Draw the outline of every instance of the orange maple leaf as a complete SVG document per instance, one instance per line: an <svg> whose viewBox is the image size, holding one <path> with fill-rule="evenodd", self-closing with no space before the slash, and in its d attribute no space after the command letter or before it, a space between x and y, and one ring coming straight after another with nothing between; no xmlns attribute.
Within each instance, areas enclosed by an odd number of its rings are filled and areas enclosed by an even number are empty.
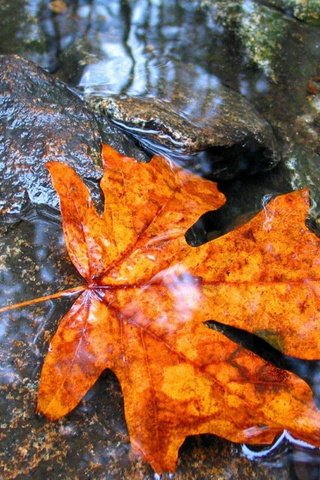
<svg viewBox="0 0 320 480"><path fill-rule="evenodd" d="M148 165L123 157L108 146L103 146L104 174L101 185L106 200L104 213L98 214L82 181L70 167L55 161L48 164L55 188L59 194L66 245L73 263L86 281L87 286L62 320L52 340L42 370L39 389L38 410L54 421L74 409L105 368L113 370L120 382L124 398L125 414L133 450L144 458L158 473L175 469L179 446L189 434L213 433L232 441L259 444L270 443L284 428L303 440L320 446L320 414L314 405L310 388L294 374L276 367L232 341L220 332L208 328L204 322L212 319L248 330L273 342L287 354L310 359L320 357L319 313L320 285L319 239L304 226L308 205L308 191L299 191L275 198L250 222L225 236L198 247L190 247L185 240L185 232L204 212L220 207L225 199L214 184L155 157Z"/></svg>

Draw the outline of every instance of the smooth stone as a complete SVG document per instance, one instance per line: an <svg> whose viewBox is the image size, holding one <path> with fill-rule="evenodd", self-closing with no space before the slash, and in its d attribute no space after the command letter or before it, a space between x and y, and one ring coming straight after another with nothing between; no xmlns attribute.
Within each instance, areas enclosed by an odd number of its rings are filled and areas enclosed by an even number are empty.
<svg viewBox="0 0 320 480"><path fill-rule="evenodd" d="M151 97L134 97L119 95L106 97L88 96L89 105L135 136L151 151L166 153L169 157L178 157L199 154L205 157L205 161L213 164L213 175L217 178L231 178L242 172L251 173L272 168L280 159L277 143L271 127L242 95L218 82L204 91L188 89L185 83L181 89L172 88L157 98Z"/></svg>
<svg viewBox="0 0 320 480"><path fill-rule="evenodd" d="M17 56L1 56L0 61L0 171L1 178L0 209L2 215L19 215L28 202L35 204L44 204L55 208L58 204L58 199L51 185L45 163L51 161L62 161L75 168L80 175L88 179L98 180L101 175L94 162L99 163L100 135L94 117L79 98L62 83L53 78L31 62Z"/></svg>
<svg viewBox="0 0 320 480"><path fill-rule="evenodd" d="M58 198L52 187L45 163L51 161L61 161L75 168L79 175L85 179L90 187L95 198L100 199L98 183L102 173L101 166L100 151L102 139L124 154L145 157L130 139L116 129L114 125L104 123L102 131L97 118L87 107L83 101L62 82L57 80L31 62L18 56L0 56L0 173L1 179L0 202L1 222L16 219L29 204L37 205L42 204L55 209L58 205Z"/></svg>

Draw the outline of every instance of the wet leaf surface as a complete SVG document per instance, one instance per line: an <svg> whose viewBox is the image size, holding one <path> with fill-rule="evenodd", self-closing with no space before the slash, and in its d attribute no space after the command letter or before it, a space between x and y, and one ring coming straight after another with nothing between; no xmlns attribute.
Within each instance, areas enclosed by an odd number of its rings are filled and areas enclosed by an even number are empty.
<svg viewBox="0 0 320 480"><path fill-rule="evenodd" d="M278 368L229 339L219 331L210 329L203 323L211 319L253 332L286 354L309 359L319 357L319 287L320 265L317 256L320 240L304 226L309 204L307 191L300 191L280 196L270 202L260 214L243 226L216 240L197 247L190 247L185 240L184 232L206 211L219 208L226 201L214 184L179 168L157 156L149 164L142 164L103 146L104 174L101 185L105 198L105 210L100 216L92 204L87 188L71 167L57 162L47 164L60 200L66 246L71 260L88 285L62 320L51 342L41 374L37 409L51 419L58 419L73 410L106 368L112 369L119 380L124 398L125 415L133 450L153 466L155 472L174 471L178 450L187 435L213 433L233 441L260 444L270 443L286 428L293 436L320 446L320 415L313 401L313 395L307 384L294 374Z"/></svg>

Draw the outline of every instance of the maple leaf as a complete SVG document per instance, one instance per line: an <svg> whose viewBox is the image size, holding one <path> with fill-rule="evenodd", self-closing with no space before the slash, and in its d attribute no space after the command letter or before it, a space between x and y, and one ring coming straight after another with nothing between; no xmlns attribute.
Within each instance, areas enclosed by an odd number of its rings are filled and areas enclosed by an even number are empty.
<svg viewBox="0 0 320 480"><path fill-rule="evenodd" d="M258 444L271 443L285 428L304 441L320 446L320 413L315 406L309 386L294 374L276 367L232 341L220 332L209 328L204 322L212 319L244 329L266 338L287 354L307 358L320 358L319 334L320 264L318 257L320 240L304 226L309 203L307 190L276 197L263 211L245 225L220 238L198 247L188 246L184 233L205 211L219 208L224 202L224 197L214 184L168 163L158 156L147 165L122 156L107 146L103 146L104 172L101 187L105 197L105 210L98 214L82 181L70 167L57 162L47 164L55 187L59 194L66 245L73 263L86 281L87 286L61 321L52 341L42 369L38 400L38 410L54 421L74 409L105 368L113 370L120 382L124 398L125 415L133 450L151 464L155 472L174 471L179 448L187 435L213 433L231 441Z"/></svg>

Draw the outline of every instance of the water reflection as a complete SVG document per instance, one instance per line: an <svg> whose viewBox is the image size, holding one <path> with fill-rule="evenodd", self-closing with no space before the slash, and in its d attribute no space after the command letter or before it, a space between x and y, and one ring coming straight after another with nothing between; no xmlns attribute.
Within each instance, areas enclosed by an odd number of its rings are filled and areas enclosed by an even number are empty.
<svg viewBox="0 0 320 480"><path fill-rule="evenodd" d="M168 289L172 299L176 320L182 323L190 321L194 317L194 313L200 308L201 300L201 294L197 279L189 273L187 269L182 265L177 264L174 267L166 269L162 275L161 273L161 280ZM165 323L161 319L157 318L157 323L164 323L165 328L170 327L170 322Z"/></svg>
<svg viewBox="0 0 320 480"><path fill-rule="evenodd" d="M261 449L253 449L249 446L245 445L242 446L242 450L245 455L251 460L261 459L262 458L269 457L270 462L272 461L270 455L275 452L279 449L287 445L291 445L301 447L308 450L313 451L317 454L319 453L317 448L305 442L295 438L288 432L285 429L283 432L273 444L269 447ZM304 455L305 460L308 454L305 450ZM278 461L282 461L279 458ZM320 458L319 463L320 465Z"/></svg>
<svg viewBox="0 0 320 480"><path fill-rule="evenodd" d="M310 445L291 436L289 432L284 431L278 438L271 447L260 449L254 449L245 445L242 446L242 451L244 455L252 461L256 461L281 470L289 465L290 478L297 480L318 480L320 472L320 461L319 450Z"/></svg>
<svg viewBox="0 0 320 480"><path fill-rule="evenodd" d="M122 93L137 95L153 94L167 83L171 85L173 81L181 82L183 75L178 78L175 69L177 64L181 64L185 56L185 63L194 63L198 56L201 61L195 63L201 65L203 59L207 67L212 66L211 60L205 58L211 48L208 42L208 38L212 38L212 31L206 24L205 16L196 6L194 2L179 2L171 1L155 3L143 0L134 2L110 2L108 6L94 2L90 14L92 18L99 18L100 23L92 23L88 37L95 41L95 49L100 51L95 61L85 66L79 85L83 87L89 92L93 90L100 93ZM217 38L222 33L223 29L215 32ZM192 49L192 45L197 45L197 50ZM99 16L96 10L99 6ZM221 43L221 50L225 48ZM196 23L198 28L193 28Z"/></svg>

